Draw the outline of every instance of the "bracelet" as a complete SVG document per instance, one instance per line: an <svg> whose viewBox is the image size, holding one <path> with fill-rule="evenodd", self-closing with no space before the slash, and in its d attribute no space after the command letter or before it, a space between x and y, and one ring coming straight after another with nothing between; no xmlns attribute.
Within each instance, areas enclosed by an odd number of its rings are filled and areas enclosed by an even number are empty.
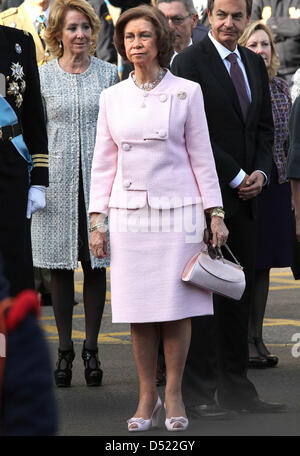
<svg viewBox="0 0 300 456"><path fill-rule="evenodd" d="M103 226L105 229L105 224L103 223L98 223L93 226L89 228L89 231L90 233L98 229L98 228L102 228Z"/></svg>
<svg viewBox="0 0 300 456"><path fill-rule="evenodd" d="M213 208L210 214L211 218L213 216L221 217L220 218L224 219L225 215L225 214L224 210L220 207L217 207Z"/></svg>

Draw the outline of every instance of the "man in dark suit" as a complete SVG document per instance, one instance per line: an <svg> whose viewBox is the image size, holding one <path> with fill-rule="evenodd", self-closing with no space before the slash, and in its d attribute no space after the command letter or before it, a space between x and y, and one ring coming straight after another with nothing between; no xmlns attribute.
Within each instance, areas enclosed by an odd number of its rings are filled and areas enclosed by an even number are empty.
<svg viewBox="0 0 300 456"><path fill-rule="evenodd" d="M15 29L10 27L0 26L0 167L0 248L2 252L5 268L4 272L10 284L9 296L14 296L25 288L34 288L30 232L30 218L32 213L45 206L45 188L48 184L48 156L47 137L36 57L35 46L32 36L25 31Z"/></svg>
<svg viewBox="0 0 300 456"><path fill-rule="evenodd" d="M198 82L202 88L210 136L223 197L223 203L229 235L228 245L244 267L247 285L242 300L236 301L214 295L214 316L211 326L205 330L208 339L203 340L202 323L201 319L193 319L193 332L190 355L188 359L186 372L189 376L191 400L194 404L201 403L200 395L205 396L205 405L214 405L216 391L219 405L235 411L264 412L276 411L281 408L281 404L270 404L259 399L256 389L247 376L248 352L248 294L253 278L255 263L256 197L267 182L271 170L273 135L273 124L267 73L263 59L250 51L237 45L238 40L250 19L252 0L208 0L208 15L212 31L203 40L185 49L175 57L172 70L177 75ZM197 407L193 410L197 416Z"/></svg>
<svg viewBox="0 0 300 456"><path fill-rule="evenodd" d="M169 27L173 30L175 36L174 51L174 55L171 60L171 64L176 54L183 49L195 42L200 41L208 33L208 28L198 22L198 16L193 4L193 0L156 0L156 7L163 12L168 19L169 23Z"/></svg>

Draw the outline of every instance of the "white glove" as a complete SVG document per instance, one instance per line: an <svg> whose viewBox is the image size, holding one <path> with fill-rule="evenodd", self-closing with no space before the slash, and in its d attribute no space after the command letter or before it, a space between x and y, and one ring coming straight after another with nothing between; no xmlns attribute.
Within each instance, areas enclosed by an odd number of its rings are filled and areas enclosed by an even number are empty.
<svg viewBox="0 0 300 456"><path fill-rule="evenodd" d="M45 188L44 186L32 185L29 189L28 198L27 213L26 215L28 219L30 219L32 214L38 210L41 209L45 208L46 204L45 193Z"/></svg>

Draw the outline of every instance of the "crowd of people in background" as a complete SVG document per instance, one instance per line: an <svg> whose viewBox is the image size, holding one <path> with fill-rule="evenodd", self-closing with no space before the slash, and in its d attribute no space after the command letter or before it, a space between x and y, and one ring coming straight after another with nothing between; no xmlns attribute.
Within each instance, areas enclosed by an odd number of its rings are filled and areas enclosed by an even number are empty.
<svg viewBox="0 0 300 456"><path fill-rule="evenodd" d="M98 340L106 293L106 268L110 267L113 322L129 322L139 383L139 399L135 414L128 421L128 432L145 431L156 425L163 406L156 387L165 384L165 427L170 431L186 431L190 417L220 417L235 412L273 413L284 410L284 404L263 401L247 374L249 368L271 368L279 363L278 355L270 353L263 339L263 323L268 298L271 267L293 267L295 238L300 242L300 159L299 152L300 92L300 0L281 1L267 0L1 0L0 5L0 72L5 78L5 89L0 98L0 198L2 215L0 223L0 330L8 333L8 348L34 335L45 370L35 377L24 368L23 376L44 394L30 404L20 396L29 416L44 414L45 420L29 420L19 427L18 403L8 400L21 386L12 380L15 362L23 366L13 349L6 365L0 364L0 412L3 417L2 433L7 434L55 434L56 418L47 349L36 326L37 302L33 294L21 295L27 289L36 290L42 305L52 305L59 337L59 344L54 379L57 387L70 387L75 353L72 338L72 319L74 303L74 272L81 263L83 274L83 297L86 336L81 353L87 386L101 386L103 372L98 354ZM239 302L186 285L180 278L187 261L201 249L204 227L211 228L213 248L221 248L226 242L244 266L247 287ZM193 242L186 242L186 231L176 232L175 225L187 215L198 223ZM156 216L157 231L146 230ZM164 227L165 213L171 214L168 230Z"/></svg>

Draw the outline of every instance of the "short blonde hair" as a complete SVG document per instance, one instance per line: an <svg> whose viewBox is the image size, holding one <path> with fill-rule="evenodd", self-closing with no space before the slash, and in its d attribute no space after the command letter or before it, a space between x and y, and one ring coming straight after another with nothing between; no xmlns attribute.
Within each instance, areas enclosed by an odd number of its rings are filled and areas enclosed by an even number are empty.
<svg viewBox="0 0 300 456"><path fill-rule="evenodd" d="M61 57L64 51L59 45L59 38L61 34L66 14L70 10L75 10L80 12L88 18L92 31L92 37L91 39L92 43L89 49L89 54L93 55L95 52L98 34L100 27L100 21L92 6L86 0L55 0L51 6L48 23L44 36L49 50L52 55L56 57Z"/></svg>
<svg viewBox="0 0 300 456"><path fill-rule="evenodd" d="M239 45L246 47L248 41L251 36L258 30L262 30L268 35L271 47L271 56L270 67L266 70L268 70L269 81L273 80L277 73L278 68L280 64L277 55L273 38L272 33L268 26L262 23L258 20L251 23L247 26L239 40Z"/></svg>

